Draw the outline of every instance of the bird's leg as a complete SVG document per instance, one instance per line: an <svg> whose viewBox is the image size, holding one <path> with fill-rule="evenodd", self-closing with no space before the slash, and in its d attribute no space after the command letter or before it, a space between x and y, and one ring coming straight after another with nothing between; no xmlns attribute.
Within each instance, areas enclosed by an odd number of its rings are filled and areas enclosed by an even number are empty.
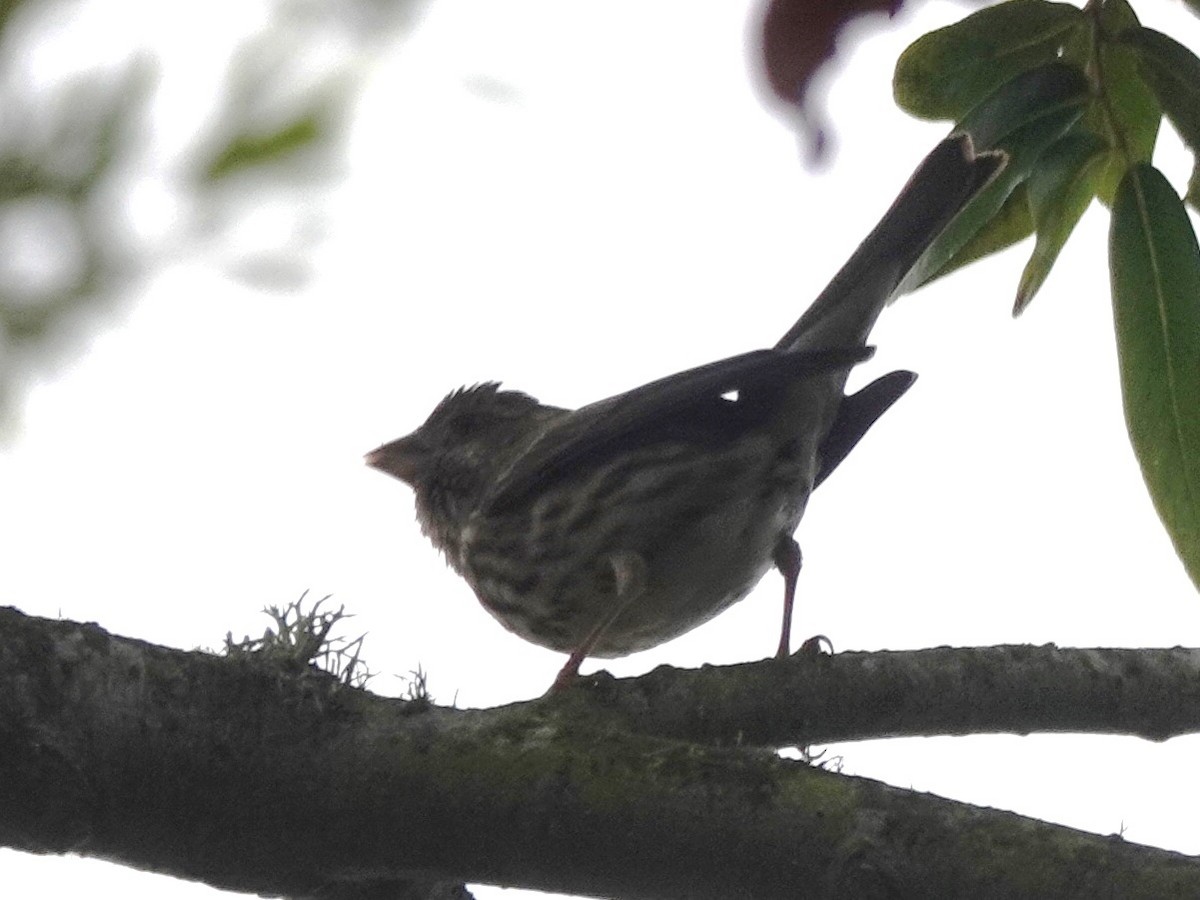
<svg viewBox="0 0 1200 900"><path fill-rule="evenodd" d="M794 603L798 579L802 564L802 555L798 544L793 537L785 535L781 538L774 551L773 559L784 580L784 600L782 630L779 646L776 654L778 658L785 658L790 655L790 638Z"/></svg>
<svg viewBox="0 0 1200 900"><path fill-rule="evenodd" d="M793 610L798 579L802 564L802 555L797 542L788 535L780 539L773 556L774 563L783 576L785 584L782 633L776 656L784 659L790 655L790 638ZM829 652L833 652L832 644L826 636L818 634L804 641L799 649L798 653L818 655L827 647Z"/></svg>
<svg viewBox="0 0 1200 900"><path fill-rule="evenodd" d="M613 554L610 561L613 571L615 587L612 608L571 654L550 688L551 693L561 690L570 684L578 675L580 666L605 633L628 607L644 594L647 579L645 562L639 554L628 552Z"/></svg>

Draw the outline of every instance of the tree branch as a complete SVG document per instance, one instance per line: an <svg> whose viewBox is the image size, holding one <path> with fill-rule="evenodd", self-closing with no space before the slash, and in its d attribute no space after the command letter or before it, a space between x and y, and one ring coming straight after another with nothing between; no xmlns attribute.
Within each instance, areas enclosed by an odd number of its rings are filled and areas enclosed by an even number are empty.
<svg viewBox="0 0 1200 900"><path fill-rule="evenodd" d="M378 698L313 670L297 675L265 661L172 650L110 635L96 626L36 619L0 609L0 844L36 853L76 852L236 890L295 896L395 896L406 883L486 882L622 898L923 897L1200 897L1200 865L1186 857L822 771L751 746L713 747L616 727L625 690L670 677L726 680L728 672L656 673L628 684L600 681L600 689L568 691L564 697L488 710L456 710ZM800 659L773 669L829 670L836 660ZM727 727L737 718L731 706L699 717ZM949 702L945 694L924 698L927 706Z"/></svg>
<svg viewBox="0 0 1200 900"><path fill-rule="evenodd" d="M830 656L795 655L787 661L773 660L689 671L662 667L640 678L618 681L605 674L593 677L593 690L608 714L618 717L626 729L705 743L745 743L773 747L896 737L978 734L1081 733L1131 735L1154 741L1200 732L1200 650L1185 648L1155 649L1071 649L1016 645L976 648L941 648L913 651L848 652Z"/></svg>

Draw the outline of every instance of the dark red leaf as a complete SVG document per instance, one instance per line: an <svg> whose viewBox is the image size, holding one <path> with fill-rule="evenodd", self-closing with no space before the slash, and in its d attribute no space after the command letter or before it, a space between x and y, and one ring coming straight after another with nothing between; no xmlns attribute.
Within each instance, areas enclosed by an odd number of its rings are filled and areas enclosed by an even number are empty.
<svg viewBox="0 0 1200 900"><path fill-rule="evenodd" d="M833 55L837 33L848 20L865 13L885 11L891 15L899 9L904 0L770 0L762 23L762 50L767 80L775 94L786 103L802 107L807 87L814 73L824 61Z"/></svg>

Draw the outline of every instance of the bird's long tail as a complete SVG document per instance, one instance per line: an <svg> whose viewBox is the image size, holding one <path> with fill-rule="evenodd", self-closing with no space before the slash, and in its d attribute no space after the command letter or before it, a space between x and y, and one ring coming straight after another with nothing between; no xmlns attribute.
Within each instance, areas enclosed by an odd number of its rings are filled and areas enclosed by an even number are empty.
<svg viewBox="0 0 1200 900"><path fill-rule="evenodd" d="M1006 157L1001 151L976 154L969 136L962 134L946 138L924 159L885 215L805 313L778 343L777 349L787 350L858 346L864 344L879 314L926 249L969 201L987 184L1004 165Z"/></svg>

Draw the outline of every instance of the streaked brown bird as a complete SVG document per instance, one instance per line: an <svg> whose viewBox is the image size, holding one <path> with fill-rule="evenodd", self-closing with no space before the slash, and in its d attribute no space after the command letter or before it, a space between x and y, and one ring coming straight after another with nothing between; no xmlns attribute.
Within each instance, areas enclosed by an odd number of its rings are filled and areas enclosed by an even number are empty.
<svg viewBox="0 0 1200 900"><path fill-rule="evenodd" d="M826 479L871 426L913 384L913 372L888 373L850 396L843 395L849 369L872 354L865 342L879 314L934 239L1005 163L1002 153L975 154L968 136L948 137L925 158L888 212L808 310L772 349L754 351L679 373L573 411L540 404L530 396L488 382L449 393L415 432L367 453L366 462L413 487L420 527L500 624L535 644L571 654L554 684L569 683L586 657L618 657L658 645L702 624L749 593L773 565L785 576L783 629L777 653L787 655L800 552L793 536L812 489Z"/></svg>

